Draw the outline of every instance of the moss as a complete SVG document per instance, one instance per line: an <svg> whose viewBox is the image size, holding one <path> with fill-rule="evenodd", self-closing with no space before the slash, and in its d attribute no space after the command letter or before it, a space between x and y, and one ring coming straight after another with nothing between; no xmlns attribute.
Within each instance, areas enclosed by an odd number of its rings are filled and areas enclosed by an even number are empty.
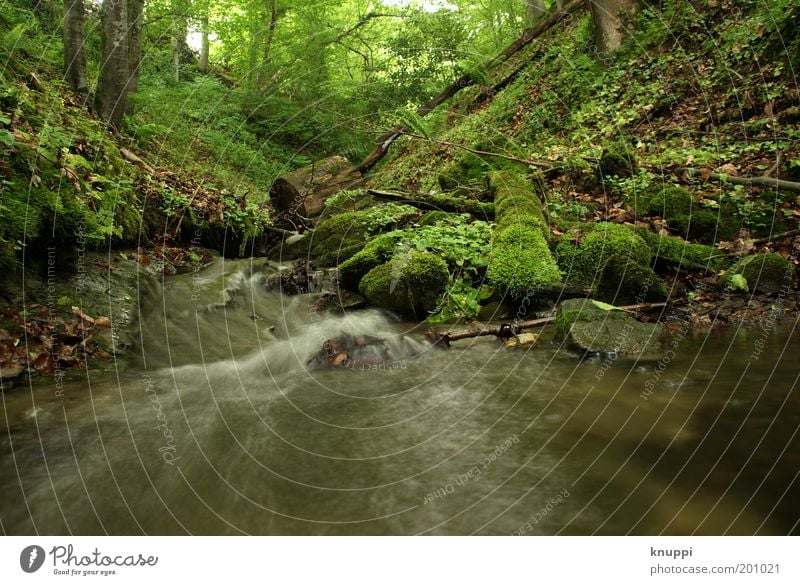
<svg viewBox="0 0 800 585"><path fill-rule="evenodd" d="M644 302L663 301L667 296L667 288L651 268L631 261L625 256L612 256L607 261L602 270L599 281L594 291L594 298L613 304L632 304Z"/></svg>
<svg viewBox="0 0 800 585"><path fill-rule="evenodd" d="M493 240L487 275L488 280L503 293L507 293L513 298L523 298L529 290L539 286L558 286L561 282L561 276L557 265L551 255L548 245L541 235L528 231L509 229Z"/></svg>
<svg viewBox="0 0 800 585"><path fill-rule="evenodd" d="M614 176L625 178L631 177L636 173L638 166L635 160L628 149L622 147L618 148L612 148L603 152L598 167L602 178Z"/></svg>
<svg viewBox="0 0 800 585"><path fill-rule="evenodd" d="M390 261L373 268L361 280L359 290L372 305L404 313L413 313L417 315L423 312L431 312L436 308L439 298L444 291L449 279L447 264L436 255L425 252L413 252L397 256Z"/></svg>
<svg viewBox="0 0 800 585"><path fill-rule="evenodd" d="M363 212L346 212L337 215L321 223L313 233L310 245L310 257L318 266L333 266L349 258L359 251L366 242L365 233L367 226Z"/></svg>
<svg viewBox="0 0 800 585"><path fill-rule="evenodd" d="M495 207L493 203L488 203L482 202L476 199L470 199L448 194L432 194L424 197L424 201L440 207L444 210L449 210L460 213L468 213L480 218L491 218L495 216Z"/></svg>
<svg viewBox="0 0 800 585"><path fill-rule="evenodd" d="M666 220L670 230L684 238L704 243L712 244L716 241L729 240L736 236L740 223L730 209L726 207L721 208L718 212L703 208L695 199L691 192L683 188L668 186L652 193L641 197L637 209L646 206L646 214L653 216L660 216Z"/></svg>
<svg viewBox="0 0 800 585"><path fill-rule="evenodd" d="M361 279L374 268L388 261L396 251L399 238L399 234L394 233L390 234L383 234L373 239L361 250L339 266L339 272L340 282L343 287L352 290L357 290Z"/></svg>
<svg viewBox="0 0 800 585"><path fill-rule="evenodd" d="M766 253L749 256L740 260L721 276L718 282L719 289L736 289L734 277L739 274L746 280L747 286L751 289L769 294L778 292L786 287L791 286L795 271L788 261L780 255L772 253Z"/></svg>
<svg viewBox="0 0 800 585"><path fill-rule="evenodd" d="M539 177L535 177L531 183L517 173L506 171L496 171L489 174L490 183L494 191L498 225L493 235L487 275L488 280L502 294L507 294L516 299L523 298L529 290L538 286L555 286L561 284L561 276L556 263L551 254L547 243L548 227L542 212L540 200L536 192L544 189Z"/></svg>
<svg viewBox="0 0 800 585"><path fill-rule="evenodd" d="M630 263L645 267L650 265L652 253L647 243L636 233L627 226L602 222L589 225L577 231L563 236L556 249L559 265L568 283L590 287L600 276L604 267L610 258L616 256L624 258Z"/></svg>
<svg viewBox="0 0 800 585"><path fill-rule="evenodd" d="M521 214L538 217L543 225L546 225L540 197L545 195L545 188L540 175L534 175L530 182L518 174L506 171L494 171L488 174L491 188L495 193L494 202L497 221L501 223L513 221L516 216Z"/></svg>
<svg viewBox="0 0 800 585"><path fill-rule="evenodd" d="M409 206L389 203L366 210L346 212L335 215L321 223L312 234L309 246L309 257L315 265L325 267L340 264L360 251L373 233L393 229L400 223L415 215L417 210Z"/></svg>
<svg viewBox="0 0 800 585"><path fill-rule="evenodd" d="M707 245L690 243L676 237L656 234L645 228L634 228L636 233L645 241L655 256L683 267L694 269L708 269L716 272L730 263L718 249Z"/></svg>
<svg viewBox="0 0 800 585"><path fill-rule="evenodd" d="M434 225L442 221L446 221L452 214L442 211L430 211L422 216L417 222L417 226Z"/></svg>

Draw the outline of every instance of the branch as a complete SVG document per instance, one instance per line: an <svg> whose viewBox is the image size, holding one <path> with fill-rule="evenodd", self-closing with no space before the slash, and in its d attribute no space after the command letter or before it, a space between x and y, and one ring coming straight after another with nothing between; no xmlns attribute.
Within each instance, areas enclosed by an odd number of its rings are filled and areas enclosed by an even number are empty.
<svg viewBox="0 0 800 585"><path fill-rule="evenodd" d="M697 169L691 168L679 169L691 176L698 176L717 181L726 182L736 185L773 187L777 189L800 193L800 183L796 182L783 180L765 176L750 178L727 175L722 175L715 173L706 174Z"/></svg>
<svg viewBox="0 0 800 585"><path fill-rule="evenodd" d="M470 330L452 333L439 333L434 330L429 331L426 335L426 339L433 345L440 345L444 347L449 347L450 342L459 340L484 336L510 337L519 333L523 330L543 326L556 322L556 316L526 321L516 324L502 324L496 327L484 328L477 330ZM645 303L618 307L618 309L632 312L637 311L644 311L666 307L668 303Z"/></svg>
<svg viewBox="0 0 800 585"><path fill-rule="evenodd" d="M508 155L497 153L473 149L469 147L460 144L444 141L434 139L424 136L402 131L401 134L415 139L422 140L441 145L461 149L476 155L486 156L490 156L521 163L527 165L539 167L550 171L555 165L550 162L525 159Z"/></svg>

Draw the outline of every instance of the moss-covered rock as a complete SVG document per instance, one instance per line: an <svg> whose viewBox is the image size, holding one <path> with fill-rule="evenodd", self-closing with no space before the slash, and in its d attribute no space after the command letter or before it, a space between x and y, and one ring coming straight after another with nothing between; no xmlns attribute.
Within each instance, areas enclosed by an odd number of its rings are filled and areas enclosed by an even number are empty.
<svg viewBox="0 0 800 585"><path fill-rule="evenodd" d="M652 253L646 242L635 232L628 227L622 225L603 222L588 225L564 235L556 248L558 263L568 283L583 286L591 286L599 280L605 266L610 258L617 257L625 259L628 263L646 267L650 265Z"/></svg>
<svg viewBox="0 0 800 585"><path fill-rule="evenodd" d="M630 177L636 173L638 166L635 159L630 151L622 147L617 148L612 148L604 151L599 162L598 168L602 178L607 178L613 176L624 178Z"/></svg>
<svg viewBox="0 0 800 585"><path fill-rule="evenodd" d="M795 275L795 270L787 260L778 254L770 253L749 256L737 262L718 279L718 288L727 289L735 292L742 289L735 276L740 275L746 280L746 284L749 289L768 294L777 293L786 287L790 287Z"/></svg>
<svg viewBox="0 0 800 585"><path fill-rule="evenodd" d="M446 288L449 278L448 268L444 260L433 254L425 252L413 252L406 254L394 256L392 260L370 270L361 280L359 290L372 305L404 313L412 313L418 316L422 313L432 311L436 308L439 298Z"/></svg>
<svg viewBox="0 0 800 585"><path fill-rule="evenodd" d="M339 266L340 284L345 288L352 290L357 290L361 279L374 268L388 261L396 252L399 239L399 233L393 233L379 235L371 241L362 249Z"/></svg>
<svg viewBox="0 0 800 585"><path fill-rule="evenodd" d="M393 229L414 216L419 212L411 206L388 203L365 210L340 213L322 222L313 232L309 245L309 258L313 264L319 267L328 267L340 264L360 251L373 234Z"/></svg>
<svg viewBox="0 0 800 585"><path fill-rule="evenodd" d="M634 262L623 256L612 256L607 261L602 270L599 281L594 290L594 298L613 304L634 304L644 302L653 302L665 300L668 292L666 286L650 267Z"/></svg>
<svg viewBox="0 0 800 585"><path fill-rule="evenodd" d="M689 190L679 187L670 186L652 192L642 204L647 203L647 214L651 216L659 216L666 220L670 230L684 238L712 245L716 241L728 240L735 237L741 224L727 207L715 211L702 207Z"/></svg>
<svg viewBox="0 0 800 585"><path fill-rule="evenodd" d="M541 286L555 286L561 283L560 271L551 254L547 241L548 227L542 212L538 190L543 188L536 177L532 183L515 173L508 171L496 171L489 174L490 183L495 192L495 201L498 225L493 235L487 277L490 283L502 294L507 294L516 299L523 298L531 290Z"/></svg>
<svg viewBox="0 0 800 585"><path fill-rule="evenodd" d="M310 259L320 266L333 266L344 261L358 252L365 245L367 225L365 212L346 212L334 216L321 223L313 233L310 245Z"/></svg>
<svg viewBox="0 0 800 585"><path fill-rule="evenodd" d="M693 269L707 269L715 272L727 266L729 262L719 250L711 246L690 243L677 237L656 234L645 228L635 228L635 232L645 241L655 257L666 260L678 266Z"/></svg>

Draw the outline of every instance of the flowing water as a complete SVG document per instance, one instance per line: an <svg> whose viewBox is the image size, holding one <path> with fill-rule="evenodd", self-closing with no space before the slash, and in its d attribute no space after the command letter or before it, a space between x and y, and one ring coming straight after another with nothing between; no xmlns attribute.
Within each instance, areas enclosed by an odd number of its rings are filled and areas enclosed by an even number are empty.
<svg viewBox="0 0 800 585"><path fill-rule="evenodd" d="M546 340L532 351L508 351L489 338L461 341L447 351L426 348L418 328L373 310L326 317L309 310L309 297L289 297L264 289L264 261L218 261L199 273L177 276L142 291L141 312L127 361L105 371L89 371L64 382L62 396L52 379L2 393L0 527L5 533L90 534L626 534L782 534L798 532L800 483L798 360L800 341L792 323L765 323L765 329L732 329L706 334L678 331L673 350L659 362L633 364L623 359L583 360ZM325 340L345 332L386 337L394 360L384 366L309 370L307 362Z"/></svg>

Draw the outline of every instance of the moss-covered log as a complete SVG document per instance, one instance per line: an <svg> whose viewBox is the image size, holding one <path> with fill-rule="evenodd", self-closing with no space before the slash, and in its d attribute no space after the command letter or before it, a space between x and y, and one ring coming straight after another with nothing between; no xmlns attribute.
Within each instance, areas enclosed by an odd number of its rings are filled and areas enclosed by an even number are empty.
<svg viewBox="0 0 800 585"><path fill-rule="evenodd" d="M489 174L490 184L495 193L495 211L498 224L493 236L487 276L490 283L503 294L519 299L538 287L560 285L561 275L557 265L550 252L547 241L548 227L544 217L538 189L544 189L537 177L532 183L512 171L496 171Z"/></svg>

